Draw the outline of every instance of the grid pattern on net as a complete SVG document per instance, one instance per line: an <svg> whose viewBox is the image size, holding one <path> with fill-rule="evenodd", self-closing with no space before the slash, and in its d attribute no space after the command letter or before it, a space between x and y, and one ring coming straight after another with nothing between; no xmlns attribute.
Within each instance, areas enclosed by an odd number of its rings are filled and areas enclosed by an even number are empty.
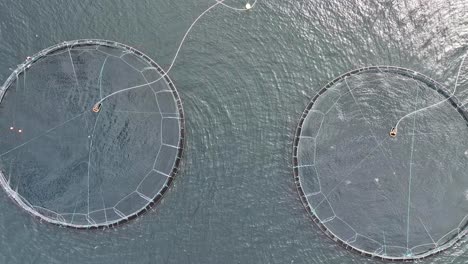
<svg viewBox="0 0 468 264"><path fill-rule="evenodd" d="M339 216L329 199L339 186L352 177L354 171L373 154L379 152L386 160L383 168L395 172L394 165L388 161L388 154L384 150L384 145L389 138L378 139L369 118L365 115L362 108L359 104L353 91L359 87L349 87L348 78L360 78L360 74L375 73L391 77L411 79L417 85L423 85L437 91L444 99L445 103L454 107L465 122L468 120L465 106L439 83L425 76L411 70L403 68L386 66L377 66L358 69L344 74L329 83L319 91L309 104L303 113L296 131L293 147L293 166L295 182L305 208L312 216L314 221L326 235L346 248L366 256L394 261L402 261L426 258L450 247L462 238L466 233L467 215L462 219L457 227L438 239L433 237L424 223L420 218L421 224L432 242L411 247L408 246L408 239L410 235L409 223L406 229L406 245L390 245L386 243L385 233L382 231L382 237L378 241L361 233L344 219ZM325 176L321 175L317 169L316 159L317 155L317 141L325 118L340 99L348 96L352 98L351 102L355 104L361 117L367 125L364 129L373 142L373 147L346 172L338 183L334 185L327 191L322 190L323 181ZM419 133L415 130L416 114L411 118L412 130L406 135L411 137L410 151L407 210L408 224L411 206L411 183L413 176L412 170L415 137ZM330 91L338 94L333 100L327 111L321 111L314 108L320 97ZM306 118L315 115L316 129L315 134L309 135L304 135ZM301 160L300 153L308 144L313 146L313 153L306 155L310 160ZM315 189L303 187L305 178L314 176ZM338 223L349 232L340 232L330 226L331 222ZM405 254L399 255L387 254L393 249L397 249ZM334 87L338 85L342 85L344 92L338 92ZM373 246L373 251L360 246L364 244ZM418 99L419 94L415 94L415 99Z"/></svg>
<svg viewBox="0 0 468 264"><path fill-rule="evenodd" d="M160 126L160 146L155 157L153 167L144 175L136 188L112 205L105 206L104 200L101 210L89 210L89 181L94 134L100 117L101 112L98 113L90 136L88 159L88 209L86 213L68 212L57 212L51 209L30 203L15 187L10 185L10 175L2 171L0 177L0 183L8 194L12 198L24 209L33 215L51 223L77 228L93 228L111 226L127 221L146 211L149 207L158 202L171 184L180 164L184 141L184 115L181 101L173 83L161 67L148 57L136 49L116 42L101 40L87 39L61 43L40 52L29 58L15 70L0 89L0 97L3 101L7 89L13 85L26 87L28 81L26 72L37 63L47 58L59 55L68 55L75 79L79 87L79 83L74 61L71 51L80 55L84 53L104 55L98 79L99 89L99 95L101 99L111 97L103 94L102 83L102 76L108 58L113 57L123 61L145 80L143 84L125 88L120 90L137 89L145 87L150 87L154 94L158 112L114 111L118 112L145 115L159 115L161 119ZM90 110L86 110L54 126L40 134L10 149L2 151L0 158L24 147L52 133L86 115L92 114ZM161 188L156 194L149 195L143 191L145 179L154 173L165 176L165 181ZM178 134L171 135L177 139L170 141L178 143L172 145L163 138L163 130L164 120L175 120L178 124ZM175 149L174 156L165 157L165 162L170 164L171 169L165 172L158 170L157 160L162 158L161 152L164 148ZM158 96L163 94L172 96L175 112L165 112L158 103ZM120 204L131 202L138 200L138 207L126 208L125 213L118 209ZM146 67L140 68L126 60L130 56L146 63ZM151 85L161 81L165 82L167 89L155 91ZM157 73L160 77L150 81L147 78L146 72ZM103 214L105 220L95 221L92 215ZM107 52L110 50L118 50L120 54ZM77 223L78 218L86 220ZM111 212L114 217L107 219Z"/></svg>

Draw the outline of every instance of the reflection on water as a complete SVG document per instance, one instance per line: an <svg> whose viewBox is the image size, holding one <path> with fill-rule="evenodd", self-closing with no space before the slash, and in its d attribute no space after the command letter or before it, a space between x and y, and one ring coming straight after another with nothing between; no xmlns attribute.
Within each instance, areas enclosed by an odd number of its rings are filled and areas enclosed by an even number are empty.
<svg viewBox="0 0 468 264"><path fill-rule="evenodd" d="M372 263L376 262L346 251L324 236L313 223L301 204L293 182L291 160L294 130L301 113L318 89L340 73L367 65L391 65L413 69L449 86L453 85L459 57L467 50L462 45L467 42L468 3L464 0L446 1L299 1L260 1L247 14L220 7L207 14L193 29L170 74L181 96L186 114L187 140L181 171L172 188L157 208L136 221L115 229L95 232L77 232L48 225L31 218L10 202L4 193L0 193L0 263L317 263ZM65 40L88 38L110 39L131 45L153 58L164 68L168 66L186 29L201 12L214 3L210 0L191 1L76 1L64 3L58 0L25 2L8 0L0 3L0 80L5 80L15 66L34 52ZM467 263L468 245L462 243L436 257L428 259L427 263ZM468 100L468 91L465 80L460 87L459 99ZM245 0L225 0L232 6L245 7Z"/></svg>

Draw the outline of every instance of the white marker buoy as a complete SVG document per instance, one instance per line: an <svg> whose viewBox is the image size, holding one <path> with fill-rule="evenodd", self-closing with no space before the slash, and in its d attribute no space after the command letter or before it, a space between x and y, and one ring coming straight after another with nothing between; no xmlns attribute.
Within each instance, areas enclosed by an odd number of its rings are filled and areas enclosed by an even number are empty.
<svg viewBox="0 0 468 264"><path fill-rule="evenodd" d="M10 127L10 130L13 130L14 128L15 127Z"/></svg>
<svg viewBox="0 0 468 264"><path fill-rule="evenodd" d="M247 3L245 7L247 10L251 9L252 7L250 3Z"/></svg>

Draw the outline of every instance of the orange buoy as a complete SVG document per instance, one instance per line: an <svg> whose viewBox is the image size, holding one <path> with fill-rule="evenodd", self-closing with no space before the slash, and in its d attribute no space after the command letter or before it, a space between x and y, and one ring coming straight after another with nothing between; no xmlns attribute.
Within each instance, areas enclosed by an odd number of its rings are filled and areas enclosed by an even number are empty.
<svg viewBox="0 0 468 264"><path fill-rule="evenodd" d="M95 105L94 106L92 110L93 112L98 113L100 111L101 105L102 104L98 103Z"/></svg>

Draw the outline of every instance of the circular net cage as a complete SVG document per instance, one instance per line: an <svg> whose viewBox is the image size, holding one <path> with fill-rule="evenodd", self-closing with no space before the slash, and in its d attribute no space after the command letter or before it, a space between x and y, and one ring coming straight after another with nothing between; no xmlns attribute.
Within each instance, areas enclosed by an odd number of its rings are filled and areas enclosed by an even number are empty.
<svg viewBox="0 0 468 264"><path fill-rule="evenodd" d="M27 59L14 71L1 88L0 115L0 183L11 198L21 207L31 214L51 223L76 228L92 228L112 226L129 220L146 211L149 207L158 202L171 184L179 166L183 148L184 120L182 105L173 83L158 64L136 49L116 42L100 40L79 40L62 43L46 49Z"/></svg>
<svg viewBox="0 0 468 264"><path fill-rule="evenodd" d="M428 257L452 246L466 234L468 219L468 140L467 111L457 98L451 95L449 89L422 74L403 68L381 66L362 68L342 75L325 86L312 100L303 113L296 131L293 150L293 164L295 179L302 202L320 228L328 236L346 248L366 256L395 261L413 260ZM437 103L434 107L413 114L402 120L398 127L398 134L393 136L389 133L400 118L414 111Z"/></svg>

